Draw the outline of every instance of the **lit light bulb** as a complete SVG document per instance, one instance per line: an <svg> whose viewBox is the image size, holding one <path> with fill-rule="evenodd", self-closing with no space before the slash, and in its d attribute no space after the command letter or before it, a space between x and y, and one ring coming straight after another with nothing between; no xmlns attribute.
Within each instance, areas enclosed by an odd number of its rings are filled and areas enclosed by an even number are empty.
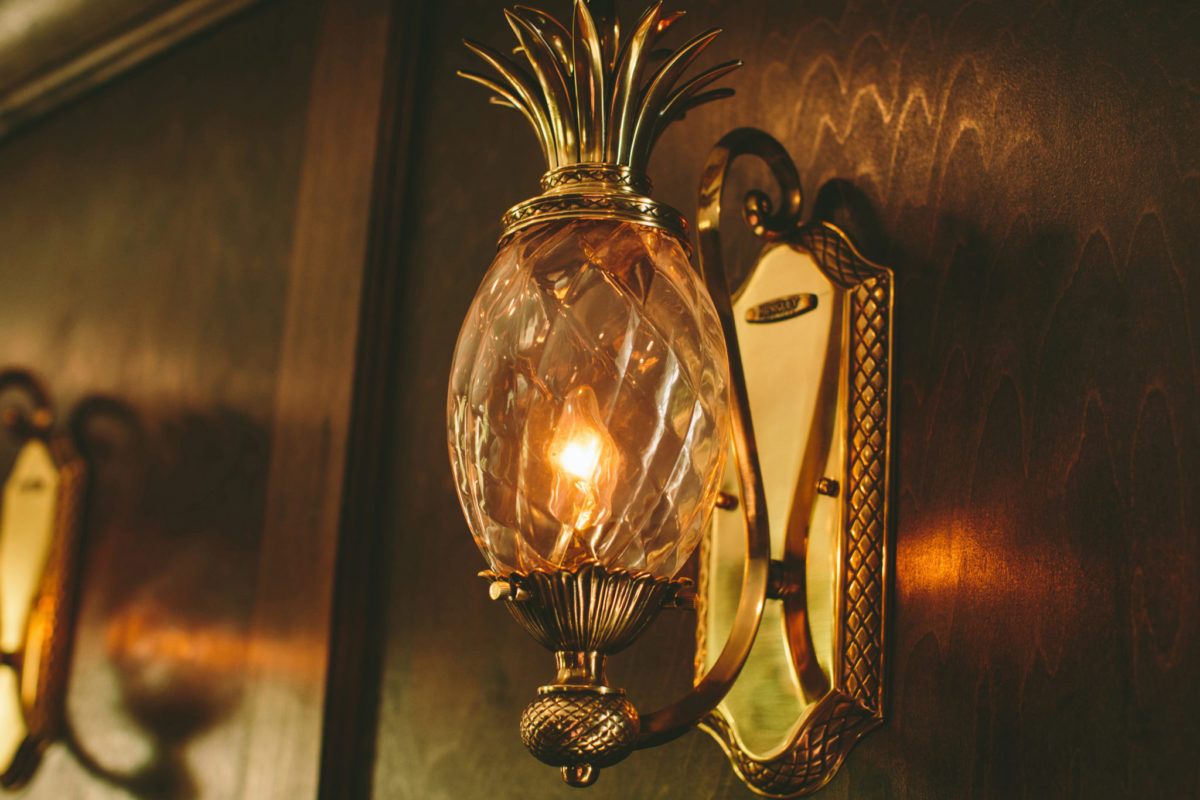
<svg viewBox="0 0 1200 800"><path fill-rule="evenodd" d="M563 525L551 555L551 561L560 562L565 559L572 544L584 550L587 556L595 558L596 554L588 539L576 535L587 529L601 525L609 518L620 458L616 444L600 417L595 392L585 385L569 396L556 422L554 435L548 450L555 474L549 505L551 512Z"/></svg>

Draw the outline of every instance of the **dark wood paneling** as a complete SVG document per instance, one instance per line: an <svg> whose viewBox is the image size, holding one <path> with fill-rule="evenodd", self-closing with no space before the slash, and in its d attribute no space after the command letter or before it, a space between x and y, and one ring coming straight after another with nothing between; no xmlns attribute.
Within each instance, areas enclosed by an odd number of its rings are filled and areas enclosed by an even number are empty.
<svg viewBox="0 0 1200 800"><path fill-rule="evenodd" d="M303 127L314 54L315 8L311 2L289 10L275 5L215 33L8 139L0 149L4 215L0 215L0 361L36 369L56 389L63 410L75 409L97 476L87 528L80 620L67 704L75 752L56 744L26 794L36 798L87 798L140 797L234 797L244 780L247 727L237 711L247 698L246 667L259 564L296 197L304 151Z"/></svg>
<svg viewBox="0 0 1200 800"><path fill-rule="evenodd" d="M397 388L400 378L395 367L400 316L400 273L394 266L412 234L418 200L411 194L412 135L419 126L413 107L420 88L419 72L422 52L422 4L401 4L394 7L387 37L390 52L382 76L383 89L375 172L375 191L371 205L362 289L361 333L355 357L353 421L349 435L334 600L319 790L320 798L369 797L375 760L374 745L376 727L387 565L383 557L391 507L389 494L381 490L380 476L388 474L395 455L392 451Z"/></svg>
<svg viewBox="0 0 1200 800"><path fill-rule="evenodd" d="M306 150L298 196L273 424L274 437L250 655L253 672L251 701L244 705L249 732L246 753L247 775L240 796L247 800L315 797L318 789L330 649L334 575L345 486L361 305L375 183L392 3L386 0L324 2L305 133ZM275 663L277 652L290 652L287 668Z"/></svg>
<svg viewBox="0 0 1200 800"><path fill-rule="evenodd" d="M0 153L0 363L26 366L44 376L79 429L97 476L88 524L80 624L68 700L71 741L53 747L26 795L37 798L310 798L316 796L329 648L330 613L370 204L373 191L390 2L298 2L265 4L5 140Z"/></svg>
<svg viewBox="0 0 1200 800"><path fill-rule="evenodd" d="M45 0L36 3L16 1L0 8L0 137L24 124L192 36L246 8L253 0L95 0L85 3Z"/></svg>
<svg viewBox="0 0 1200 800"><path fill-rule="evenodd" d="M1198 11L1173 3L757 2L692 4L688 28L726 27L711 61L741 55L749 63L733 82L740 93L667 132L650 167L661 198L689 211L706 150L728 128L751 123L780 138L796 158L810 202L829 180L849 180L878 211L881 233L866 244L898 273L896 573L889 722L858 747L824 795L833 798L1194 797L1200 795L1200 724L1192 710L1200 706L1200 404L1200 268L1197 259L1200 188ZM500 46L509 39L497 2L441 2L428 21L427 91L419 108L416 229L404 257L397 419L388 608L375 778L376 797L431 799L575 797L522 749L515 732L520 709L550 672L547 658L486 597L473 573L481 564L458 508L444 452L444 394L456 329L491 256L502 210L534 192L541 165L525 123L452 75L471 60L457 40L466 35ZM591 798L747 798L715 744L698 732L605 772ZM685 679L691 651L686 626L678 619L658 622L654 637L612 668L645 706Z"/></svg>

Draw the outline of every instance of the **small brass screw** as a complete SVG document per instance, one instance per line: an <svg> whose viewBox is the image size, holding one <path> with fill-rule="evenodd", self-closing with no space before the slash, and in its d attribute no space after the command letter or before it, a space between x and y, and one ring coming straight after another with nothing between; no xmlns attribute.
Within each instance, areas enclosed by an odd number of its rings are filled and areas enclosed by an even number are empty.
<svg viewBox="0 0 1200 800"><path fill-rule="evenodd" d="M840 486L838 481L827 477L823 477L817 481L817 492L822 495L833 497L839 496Z"/></svg>

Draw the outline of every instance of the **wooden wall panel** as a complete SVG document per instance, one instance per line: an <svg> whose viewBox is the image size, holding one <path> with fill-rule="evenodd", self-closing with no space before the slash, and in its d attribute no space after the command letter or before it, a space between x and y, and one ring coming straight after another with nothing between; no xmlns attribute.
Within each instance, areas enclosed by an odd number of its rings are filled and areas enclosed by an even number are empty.
<svg viewBox="0 0 1200 800"><path fill-rule="evenodd" d="M246 697L242 676L255 596L295 204L304 146L302 131L314 53L315 9L312 3L289 11L274 6L210 35L8 139L0 149L4 214L0 216L0 362L35 369L52 386L64 411L80 408L96 476L87 530L80 621L67 704L74 745L53 747L26 794L32 798L86 798L145 797L232 797L243 780L246 730L235 713Z"/></svg>
<svg viewBox="0 0 1200 800"><path fill-rule="evenodd" d="M111 79L242 10L256 0L94 0L84 3L54 0L12 0L0 8L0 137Z"/></svg>
<svg viewBox="0 0 1200 800"><path fill-rule="evenodd" d="M309 798L317 796L335 564L370 208L373 194L391 3L296 1L260 6L4 140L0 154L0 363L28 367L44 377L82 434L97 476L87 528L80 625L67 702L72 736L54 747L25 795L32 798Z"/></svg>
<svg viewBox="0 0 1200 800"><path fill-rule="evenodd" d="M878 234L861 225L869 252L897 270L896 555L890 722L862 743L824 794L832 798L1198 797L1200 638L1200 333L1200 233L1198 11L1172 3L775 2L691 3L688 29L727 28L710 60L744 56L735 96L667 132L650 167L660 197L692 213L699 168L711 144L730 127L755 124L781 139L797 160L811 210L819 189L833 181L848 181L878 213ZM444 445L444 392L456 330L493 251L500 213L534 191L542 166L526 123L452 75L472 59L457 41L465 35L499 46L509 40L498 3L455 0L429 14L412 193L421 203L401 268L403 287L393 497L375 795L393 798L546 798L576 796L523 751L515 732L520 709L550 672L548 658L488 600L474 573L481 565L457 506ZM603 773L591 798L749 798L707 736L693 734ZM684 621L670 618L612 670L645 706L685 679L691 650ZM834 185L822 207L853 225L853 191Z"/></svg>

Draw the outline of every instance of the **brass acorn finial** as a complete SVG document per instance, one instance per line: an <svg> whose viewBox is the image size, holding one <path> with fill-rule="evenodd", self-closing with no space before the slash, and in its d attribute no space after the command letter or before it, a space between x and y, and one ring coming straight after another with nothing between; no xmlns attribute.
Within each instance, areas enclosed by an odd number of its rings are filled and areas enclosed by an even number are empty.
<svg viewBox="0 0 1200 800"><path fill-rule="evenodd" d="M494 91L493 102L519 109L535 129L550 171L574 164L603 163L644 173L653 145L666 127L694 107L733 94L733 89L701 90L743 64L740 59L720 64L677 86L684 73L721 30L711 29L671 52L654 47L684 12L663 14L661 0L648 7L628 38L622 42L619 25L611 2L587 4L586 0L575 0L571 30L544 12L520 5L505 13L533 74L498 52L469 40L464 43L497 73L504 83L464 70L459 74Z"/></svg>

